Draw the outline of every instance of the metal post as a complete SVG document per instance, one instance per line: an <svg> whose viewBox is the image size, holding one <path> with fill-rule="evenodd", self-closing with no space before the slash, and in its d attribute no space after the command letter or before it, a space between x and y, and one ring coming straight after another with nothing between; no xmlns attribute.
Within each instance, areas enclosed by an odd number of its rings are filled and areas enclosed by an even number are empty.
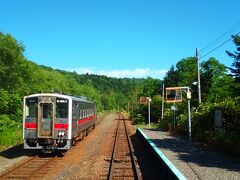
<svg viewBox="0 0 240 180"><path fill-rule="evenodd" d="M163 85L162 90L163 88L162 97L162 116L161 117L163 121L164 115L164 82Z"/></svg>
<svg viewBox="0 0 240 180"><path fill-rule="evenodd" d="M197 64L198 78L198 93L199 105L201 102L201 92L200 77L200 70L199 59L198 54L198 50L196 47L196 56Z"/></svg>
<svg viewBox="0 0 240 180"><path fill-rule="evenodd" d="M149 118L148 116L149 125L148 123L148 128L150 128L150 105L151 99L152 98L148 97L148 114Z"/></svg>
<svg viewBox="0 0 240 180"><path fill-rule="evenodd" d="M176 110L174 110L174 132L175 134L175 129L176 117L176 112L175 114Z"/></svg>
<svg viewBox="0 0 240 180"><path fill-rule="evenodd" d="M186 98L188 99L188 121L189 135L189 143L191 144L192 139L191 134L191 118L190 105L190 98ZM189 88L188 88L187 92L190 93Z"/></svg>
<svg viewBox="0 0 240 180"><path fill-rule="evenodd" d="M192 140L191 133L191 110L190 105L191 93L189 87L182 87L182 89L186 89L187 90L187 94L188 108L188 124L189 138L189 144L191 145Z"/></svg>

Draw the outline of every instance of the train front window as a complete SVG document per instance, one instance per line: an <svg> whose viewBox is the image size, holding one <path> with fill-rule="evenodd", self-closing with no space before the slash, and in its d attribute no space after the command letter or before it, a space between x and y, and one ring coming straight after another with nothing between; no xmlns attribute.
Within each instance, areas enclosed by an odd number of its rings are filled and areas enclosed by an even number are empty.
<svg viewBox="0 0 240 180"><path fill-rule="evenodd" d="M38 109L37 111L38 107L37 109L38 99L36 98L29 98L27 99L26 100L25 115L27 119L36 119L37 117L37 113Z"/></svg>
<svg viewBox="0 0 240 180"><path fill-rule="evenodd" d="M61 99L57 98L56 103L56 117L62 119L68 118L68 100L64 99Z"/></svg>
<svg viewBox="0 0 240 180"><path fill-rule="evenodd" d="M53 114L52 113L52 104L48 103L50 104L44 103L46 104L42 104L43 112L42 114L44 119L52 119Z"/></svg>

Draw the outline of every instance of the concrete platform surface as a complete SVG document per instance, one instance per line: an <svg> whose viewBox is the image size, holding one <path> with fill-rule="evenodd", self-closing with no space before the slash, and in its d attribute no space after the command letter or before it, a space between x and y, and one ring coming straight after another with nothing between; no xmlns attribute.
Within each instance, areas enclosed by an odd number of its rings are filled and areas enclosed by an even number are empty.
<svg viewBox="0 0 240 180"><path fill-rule="evenodd" d="M214 179L218 180L222 179L226 180L233 179L240 179L240 160L226 155L220 152L216 152L205 148L203 148L198 145L194 144L190 145L186 139L177 137L171 135L167 132L154 129L140 129L160 150L172 163L187 179Z"/></svg>

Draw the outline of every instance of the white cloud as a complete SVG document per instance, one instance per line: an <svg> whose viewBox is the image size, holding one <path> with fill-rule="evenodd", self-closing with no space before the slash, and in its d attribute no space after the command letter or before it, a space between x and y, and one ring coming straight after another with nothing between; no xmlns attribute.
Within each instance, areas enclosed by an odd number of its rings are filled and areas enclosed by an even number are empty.
<svg viewBox="0 0 240 180"><path fill-rule="evenodd" d="M168 70L163 69L159 69L143 68L129 69L111 70L96 70L93 68L77 68L73 69L67 69L67 71L74 71L78 73L79 74L85 74L87 73L92 74L105 75L109 77L113 77L122 78L126 77L131 78L143 78L150 77L154 78L163 79L167 71Z"/></svg>

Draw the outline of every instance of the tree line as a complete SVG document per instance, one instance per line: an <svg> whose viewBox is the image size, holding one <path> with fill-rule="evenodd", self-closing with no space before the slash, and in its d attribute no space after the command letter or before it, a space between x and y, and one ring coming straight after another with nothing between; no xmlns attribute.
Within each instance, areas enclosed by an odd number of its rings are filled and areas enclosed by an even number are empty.
<svg viewBox="0 0 240 180"><path fill-rule="evenodd" d="M17 126L21 126L22 118L22 105L23 97L30 94L44 92L56 92L70 95L85 96L90 100L96 102L97 106L98 112L114 110L119 111L133 109L132 107L137 105L138 96L144 92L144 87L153 82L159 82L161 81L150 78L145 79L125 78L114 78L103 76L90 74L80 75L75 72L70 72L49 67L37 64L27 59L24 55L24 45L16 40L16 39L9 34L0 33L0 99L1 103L0 108L0 133Z"/></svg>
<svg viewBox="0 0 240 180"><path fill-rule="evenodd" d="M176 65L171 67L163 80L166 87L189 86L192 92L191 107L192 129L192 133L195 140L199 140L225 150L240 154L240 145L239 141L240 137L240 93L240 37L236 35L237 36L232 36L234 44L236 45L236 51L232 52L226 51L229 56L229 61L233 62L231 67L227 67L223 64L219 62L216 58L212 57L200 63L201 94L203 103L199 104L198 100L197 77L197 66L196 57L190 57L179 60ZM186 100L177 104L178 108L176 112L176 130L178 133L187 134L188 130ZM170 108L171 104L166 104L166 108L164 114L165 118L160 122L161 126L167 129L173 129L174 118L173 117L173 113ZM215 110L220 110L222 113L222 127L218 128L215 125Z"/></svg>
<svg viewBox="0 0 240 180"><path fill-rule="evenodd" d="M1 103L0 110L0 145L6 142L2 137L2 133L13 131L13 133L18 132L22 124L22 104L23 96L30 94L42 92L58 92L71 95L85 96L89 99L96 102L98 111L130 111L134 123L148 123L148 109L147 105L138 105L139 98L143 96L152 98L151 107L151 122L159 124L159 128L172 129L173 123L173 113L170 108L172 104L165 104L163 120L161 111L162 101L162 84L164 83L166 87L189 86L192 92L191 107L193 130L193 134L194 138L212 143L227 142L233 142L240 147L239 143L240 135L239 131L240 125L240 111L239 107L240 101L240 36L233 36L233 41L238 49L234 52L226 52L233 61L232 67L226 67L213 57L201 62L200 66L202 97L202 102L199 106L198 100L197 87L197 66L195 57L189 57L179 60L176 64L171 66L163 80L149 78L115 78L91 74L80 75L75 72L70 72L49 67L37 64L27 59L24 55L24 45L20 43L13 37L9 34L0 33L0 99ZM187 134L186 99L182 103L177 104L178 108L176 112L176 130L178 133ZM223 127L221 131L216 131L214 124L214 110L219 107L223 113ZM13 135L10 134L7 139ZM20 137L17 141L21 141Z"/></svg>

